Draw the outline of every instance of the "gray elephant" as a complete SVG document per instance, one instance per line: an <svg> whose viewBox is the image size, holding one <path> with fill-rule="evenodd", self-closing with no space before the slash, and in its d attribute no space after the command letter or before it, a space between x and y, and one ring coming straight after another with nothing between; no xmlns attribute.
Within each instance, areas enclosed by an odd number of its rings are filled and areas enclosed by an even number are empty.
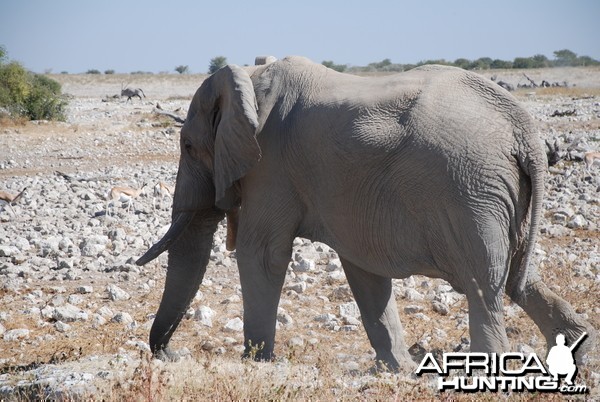
<svg viewBox="0 0 600 402"><path fill-rule="evenodd" d="M478 75L451 67L429 66L387 77L367 78L338 73L300 57L289 57L267 65L242 68L230 64L204 81L193 98L180 140L181 151L170 230L138 261L143 265L168 249L168 269L164 293L150 335L150 347L155 354L165 353L170 339L203 279L218 222L228 215L228 248L236 248L243 297L245 349L259 360L273 358L277 309L295 237L299 236L328 244L338 252L377 360L394 370L413 365L403 338L391 280L417 274L444 279L468 298L471 350L500 353L509 349L504 323L502 298L504 291L525 310L551 344L559 331L574 340L584 331L595 333L588 323L578 316L570 305L547 288L530 262L539 226L547 159L531 118L506 91Z"/></svg>

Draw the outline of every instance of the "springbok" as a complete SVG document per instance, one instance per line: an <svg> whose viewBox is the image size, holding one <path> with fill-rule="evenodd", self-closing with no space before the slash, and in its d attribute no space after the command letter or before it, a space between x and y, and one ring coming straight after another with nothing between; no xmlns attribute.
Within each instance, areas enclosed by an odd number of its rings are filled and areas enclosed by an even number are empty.
<svg viewBox="0 0 600 402"><path fill-rule="evenodd" d="M108 216L110 215L109 208L112 203L113 209L116 201L123 203L127 203L127 211L129 212L132 206L133 202L143 191L147 184L145 182L140 189L134 189L127 187L115 186L110 189L107 195L106 214Z"/></svg>

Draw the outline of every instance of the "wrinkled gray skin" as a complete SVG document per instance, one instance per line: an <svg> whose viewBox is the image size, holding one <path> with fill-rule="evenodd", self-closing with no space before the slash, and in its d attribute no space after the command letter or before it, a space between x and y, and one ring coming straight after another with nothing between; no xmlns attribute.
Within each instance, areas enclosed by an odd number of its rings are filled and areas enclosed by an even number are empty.
<svg viewBox="0 0 600 402"><path fill-rule="evenodd" d="M393 370L412 367L393 295L391 278L405 278L415 273L444 279L468 297L471 351L500 352L509 350L504 321L502 299L504 291L527 312L553 347L556 333L563 332L570 343L585 330L595 338L595 332L567 303L547 288L529 262L538 230L547 160L531 118L506 91L477 75L454 68L431 66L388 77L364 78L336 72L302 58L291 57L263 66L245 68L229 65L205 80L194 96L181 135L181 154L173 205L173 223L168 233L137 262L143 264L169 249L168 270L164 294L149 338L152 351L163 356L169 341L201 283L206 267L217 223L228 213L228 248L236 247L243 297L246 354L250 354L252 345L262 345L255 358L270 359L273 355L277 308L295 236L326 243L338 252L377 359ZM584 342L589 349L594 339Z"/></svg>

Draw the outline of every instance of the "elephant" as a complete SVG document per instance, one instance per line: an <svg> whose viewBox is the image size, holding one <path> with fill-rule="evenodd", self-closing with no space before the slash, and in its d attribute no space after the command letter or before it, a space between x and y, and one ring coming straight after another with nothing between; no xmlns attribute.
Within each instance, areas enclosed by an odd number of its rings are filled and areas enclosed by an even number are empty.
<svg viewBox="0 0 600 402"><path fill-rule="evenodd" d="M531 262L540 225L547 162L545 150L531 117L508 92L475 73L444 66L424 66L386 77L363 77L337 72L295 55L266 65L245 67L226 65L203 82L194 95L180 137L180 154L170 229L136 263L142 266L168 249L167 274L163 296L150 332L150 348L156 356L170 357L169 341L203 280L217 224L227 216L228 233L227 248L236 252L242 292L245 355L260 360L273 360L278 304L296 236L322 242L337 251L377 361L394 372L415 366L407 350L391 281L417 274L445 280L468 298L471 351L500 353L509 350L503 314L503 293L508 294L535 322L550 345L559 331L574 340L584 331L595 334L592 327L566 302L545 285ZM586 342L590 348L596 336Z"/></svg>

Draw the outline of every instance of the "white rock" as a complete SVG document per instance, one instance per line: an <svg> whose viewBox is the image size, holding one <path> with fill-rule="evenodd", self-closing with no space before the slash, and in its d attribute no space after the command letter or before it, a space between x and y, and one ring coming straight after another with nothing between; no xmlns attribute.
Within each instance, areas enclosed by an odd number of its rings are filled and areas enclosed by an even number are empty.
<svg viewBox="0 0 600 402"><path fill-rule="evenodd" d="M336 258L329 260L329 261L325 269L328 272L336 271L338 270L342 270L342 264L340 260L341 259Z"/></svg>
<svg viewBox="0 0 600 402"><path fill-rule="evenodd" d="M293 262L291 265L292 270L295 272L310 272L315 270L316 268L316 264L313 260L302 258L301 257L300 261Z"/></svg>
<svg viewBox="0 0 600 402"><path fill-rule="evenodd" d="M10 257L19 253L19 251L16 247L5 245L0 245L0 257Z"/></svg>
<svg viewBox="0 0 600 402"><path fill-rule="evenodd" d="M81 294L88 294L93 292L93 287L91 286L80 286L75 289L75 292Z"/></svg>
<svg viewBox="0 0 600 402"><path fill-rule="evenodd" d="M322 314L318 315L315 317L314 318L315 321L323 323L329 323L337 321L337 319L335 315L330 313L325 313L327 314Z"/></svg>
<svg viewBox="0 0 600 402"><path fill-rule="evenodd" d="M294 283L287 286L286 285L286 290L292 290L300 294L305 292L307 288L307 283L303 281L299 281L301 282Z"/></svg>
<svg viewBox="0 0 600 402"><path fill-rule="evenodd" d="M69 304L64 305L55 308L52 314L52 318L57 321L61 321L66 323L70 322L81 321L87 321L89 317L87 313L83 311L79 308L73 305Z"/></svg>
<svg viewBox="0 0 600 402"><path fill-rule="evenodd" d="M243 320L238 317L235 318L230 320L226 323L224 327L224 331L229 332L239 332L243 331Z"/></svg>
<svg viewBox="0 0 600 402"><path fill-rule="evenodd" d="M423 295L416 290L412 288L409 288L405 289L404 294L405 298L410 301L422 301L425 299L424 295Z"/></svg>
<svg viewBox="0 0 600 402"><path fill-rule="evenodd" d="M423 311L424 309L422 306L418 305L409 305L404 307L404 312L408 314L413 314L418 313Z"/></svg>
<svg viewBox="0 0 600 402"><path fill-rule="evenodd" d="M4 333L3 336L4 341L16 341L22 339L28 338L30 333L30 329L12 329L14 330L9 330Z"/></svg>
<svg viewBox="0 0 600 402"><path fill-rule="evenodd" d="M133 323L134 321L130 314L126 312L120 312L116 314L116 315L112 317L111 321L117 323L125 324L125 325Z"/></svg>
<svg viewBox="0 0 600 402"><path fill-rule="evenodd" d="M61 321L57 321L54 325L57 331L61 333L64 333L70 330L71 328L72 327L68 324Z"/></svg>
<svg viewBox="0 0 600 402"><path fill-rule="evenodd" d="M212 318L217 314L214 310L207 306L201 306L195 311L194 318L195 320L199 322L199 323L208 327L212 327L213 325Z"/></svg>
<svg viewBox="0 0 600 402"><path fill-rule="evenodd" d="M339 315L342 317L349 317L358 318L361 316L360 311L356 302L351 302L347 303L341 304L339 306Z"/></svg>
<svg viewBox="0 0 600 402"><path fill-rule="evenodd" d="M112 285L108 285L106 289L108 293L110 300L114 301L118 301L129 300L131 297L127 292L115 285L110 284Z"/></svg>

